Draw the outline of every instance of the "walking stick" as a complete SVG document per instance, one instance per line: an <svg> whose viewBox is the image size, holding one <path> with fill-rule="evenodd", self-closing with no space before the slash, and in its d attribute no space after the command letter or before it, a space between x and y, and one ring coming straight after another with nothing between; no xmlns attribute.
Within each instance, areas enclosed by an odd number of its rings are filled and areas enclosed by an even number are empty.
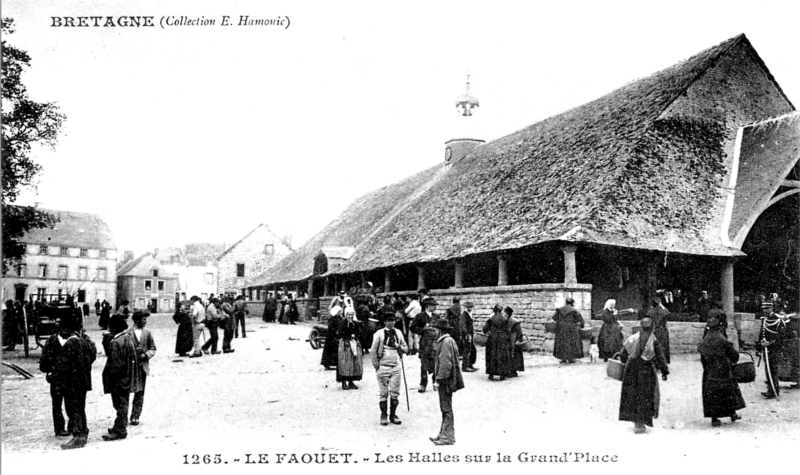
<svg viewBox="0 0 800 475"><path fill-rule="evenodd" d="M407 404L407 409L410 413L410 408L409 397L408 393L407 382L404 369L404 365L403 358L402 354L400 354L401 367L406 396Z"/></svg>

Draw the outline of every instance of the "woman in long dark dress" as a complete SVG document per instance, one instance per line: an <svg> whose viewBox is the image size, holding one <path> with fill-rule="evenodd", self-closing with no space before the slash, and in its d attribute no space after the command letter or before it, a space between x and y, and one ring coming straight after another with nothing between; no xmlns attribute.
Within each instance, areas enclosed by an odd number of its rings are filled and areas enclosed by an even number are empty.
<svg viewBox="0 0 800 475"><path fill-rule="evenodd" d="M647 312L647 316L652 319L655 337L659 342L664 353L664 357L667 364L670 364L669 332L667 326L667 320L670 313L663 305L660 298L652 299L652 308Z"/></svg>
<svg viewBox="0 0 800 475"><path fill-rule="evenodd" d="M732 365L738 361L739 354L728 340L722 335L722 324L717 317L709 314L707 321L708 332L698 347L703 368L702 388L703 406L704 417L710 417L713 427L721 426L720 417L731 417L731 423L741 418L735 411L745 408L745 403L732 372Z"/></svg>
<svg viewBox="0 0 800 475"><path fill-rule="evenodd" d="M338 337L340 326L343 320L341 307L335 306L328 320L328 327L320 364L324 366L327 371L338 365L338 357L339 337Z"/></svg>
<svg viewBox="0 0 800 475"><path fill-rule="evenodd" d="M574 308L574 299L568 297L564 306L557 309L553 317L556 323L555 337L553 354L564 363L574 363L575 360L583 357L583 349L580 331L583 325L583 319L579 312Z"/></svg>
<svg viewBox="0 0 800 475"><path fill-rule="evenodd" d="M621 350L623 341L621 329L617 319L616 299L609 299L605 304L602 313L603 324L600 330L597 342L599 351L599 357L606 361Z"/></svg>
<svg viewBox="0 0 800 475"><path fill-rule="evenodd" d="M659 384L656 372L657 369L661 371L663 380L666 381L669 372L660 343L654 335L652 318L646 316L640 320L641 330L627 338L623 344L621 355L621 361L627 364L622 383L619 416L619 420L634 422L634 433L642 433L646 431L645 425L652 427L654 418L658 418L660 401Z"/></svg>
<svg viewBox="0 0 800 475"><path fill-rule="evenodd" d="M176 309L173 319L178 326L175 348L175 353L181 356L188 356L188 354L193 348L194 342L193 337L192 320L188 310L185 306L181 305Z"/></svg>
<svg viewBox="0 0 800 475"><path fill-rule="evenodd" d="M512 336L508 322L499 305L494 305L494 314L485 324L482 332L488 336L485 353L486 357L486 373L492 381L496 375L502 380L514 374L513 365L513 347L511 343Z"/></svg>
<svg viewBox="0 0 800 475"><path fill-rule="evenodd" d="M355 310L351 307L347 307L344 312L346 316L339 329L338 363L337 361L336 381L342 383L342 389L359 389L353 381L360 381L363 375L362 348L359 339L361 333L360 322L355 321Z"/></svg>
<svg viewBox="0 0 800 475"><path fill-rule="evenodd" d="M503 311L508 322L508 326L510 330L510 335L511 343L513 350L512 367L513 373L510 375L514 377L518 376L517 372L524 372L524 364L523 347L518 344L524 341L524 335L521 328L521 322L512 317L514 310L510 307L505 307Z"/></svg>

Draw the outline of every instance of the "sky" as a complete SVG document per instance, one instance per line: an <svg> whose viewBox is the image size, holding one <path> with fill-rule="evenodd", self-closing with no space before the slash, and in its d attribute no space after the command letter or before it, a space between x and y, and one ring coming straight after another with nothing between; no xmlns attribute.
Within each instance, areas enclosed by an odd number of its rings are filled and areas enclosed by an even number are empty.
<svg viewBox="0 0 800 475"><path fill-rule="evenodd" d="M16 33L4 39L29 53L33 62L22 78L35 101L55 101L67 117L57 148L35 147L34 159L44 167L35 190L26 190L17 203L101 214L109 224L119 251L132 250L138 255L156 248L193 242L234 243L262 222L281 236L290 235L296 248L336 217L356 198L444 161L444 141L469 136L490 141L601 96L625 84L658 71L736 35L745 33L791 101L800 105L800 65L797 32L800 2L790 1L551 2L274 2L5 0L1 15L15 19ZM217 25L140 28L53 28L52 16L122 16L177 17L215 19ZM456 112L455 99L464 91L467 73L480 104L473 117L464 118ZM235 25L243 14L252 19L278 19L288 27ZM234 26L221 26L224 14Z"/></svg>

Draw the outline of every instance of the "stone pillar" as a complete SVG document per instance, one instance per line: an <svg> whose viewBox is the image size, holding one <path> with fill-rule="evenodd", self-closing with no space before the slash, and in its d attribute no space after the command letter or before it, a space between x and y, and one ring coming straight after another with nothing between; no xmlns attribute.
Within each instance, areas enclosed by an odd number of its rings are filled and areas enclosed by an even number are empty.
<svg viewBox="0 0 800 475"><path fill-rule="evenodd" d="M460 260L455 260L455 275L454 288L463 288L463 262Z"/></svg>
<svg viewBox="0 0 800 475"><path fill-rule="evenodd" d="M300 284L299 282L295 284L295 293L298 298L300 295Z"/></svg>
<svg viewBox="0 0 800 475"><path fill-rule="evenodd" d="M345 293L348 289L347 288L347 279L343 276L342 275L341 284L341 291L345 291Z"/></svg>
<svg viewBox="0 0 800 475"><path fill-rule="evenodd" d="M421 266L417 266L418 276L418 281L417 290L421 289L426 288L426 269L425 269Z"/></svg>
<svg viewBox="0 0 800 475"><path fill-rule="evenodd" d="M391 270L387 268L384 272L384 292L388 292L387 293L391 291Z"/></svg>
<svg viewBox="0 0 800 475"><path fill-rule="evenodd" d="M575 254L577 249L577 246L572 245L562 246L562 251L564 255L564 284L575 284L577 283Z"/></svg>
<svg viewBox="0 0 800 475"><path fill-rule="evenodd" d="M311 278L308 280L307 289L307 296L308 298L312 298L314 293L314 280L315 279Z"/></svg>
<svg viewBox="0 0 800 475"><path fill-rule="evenodd" d="M498 286L504 286L508 285L508 259L506 254L502 253L497 255L498 265Z"/></svg>
<svg viewBox="0 0 800 475"><path fill-rule="evenodd" d="M723 265L721 271L720 286L721 284L720 293L723 306L723 311L728 318L728 338L734 346L734 349L739 350L739 343L738 332L735 325L734 306L734 263L733 259L728 259Z"/></svg>

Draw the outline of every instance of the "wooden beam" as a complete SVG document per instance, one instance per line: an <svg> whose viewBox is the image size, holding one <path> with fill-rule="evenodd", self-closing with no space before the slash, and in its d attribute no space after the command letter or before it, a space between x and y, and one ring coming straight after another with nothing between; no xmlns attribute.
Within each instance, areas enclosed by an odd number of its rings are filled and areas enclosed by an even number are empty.
<svg viewBox="0 0 800 475"><path fill-rule="evenodd" d="M781 185L783 187L796 188L800 188L800 180L792 180L784 179Z"/></svg>

